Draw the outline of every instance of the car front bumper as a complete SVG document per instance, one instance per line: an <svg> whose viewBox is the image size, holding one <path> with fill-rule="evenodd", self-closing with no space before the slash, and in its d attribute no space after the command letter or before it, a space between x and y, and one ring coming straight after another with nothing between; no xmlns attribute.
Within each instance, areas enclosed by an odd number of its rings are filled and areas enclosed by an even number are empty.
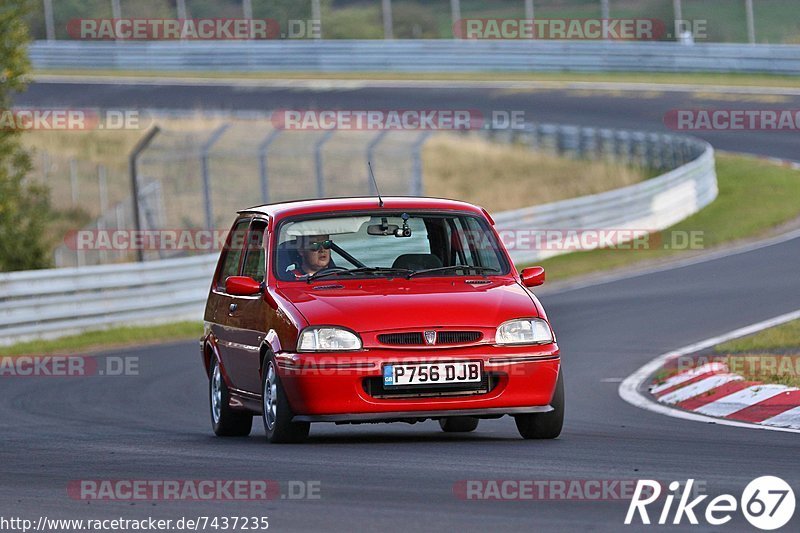
<svg viewBox="0 0 800 533"><path fill-rule="evenodd" d="M479 345L467 348L422 350L372 349L348 353L281 353L276 356L281 379L296 421L323 421L336 422L394 420L451 416L490 416L549 411L560 369L560 355L556 344L522 347ZM438 387L415 387L406 395L386 395L377 393L369 384L381 379L384 364L446 362L450 361L481 361L486 378L481 390L443 390Z"/></svg>

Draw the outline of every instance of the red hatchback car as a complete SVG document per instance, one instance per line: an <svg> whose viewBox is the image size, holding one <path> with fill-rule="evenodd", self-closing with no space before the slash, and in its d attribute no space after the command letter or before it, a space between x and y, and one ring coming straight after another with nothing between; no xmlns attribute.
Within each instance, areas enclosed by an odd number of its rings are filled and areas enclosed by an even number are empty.
<svg viewBox="0 0 800 533"><path fill-rule="evenodd" d="M468 203L442 199L393 197L380 200L373 197L298 201L254 207L239 213L218 263L206 306L202 356L208 377L213 430L220 436L249 435L253 415L262 415L269 442L300 442L307 437L311 422L357 423L437 420L445 432L466 432L476 429L479 419L512 415L523 438L556 438L561 432L564 410L564 389L558 345L543 308L528 288L544 282L544 270L537 266L517 272L486 211Z"/></svg>

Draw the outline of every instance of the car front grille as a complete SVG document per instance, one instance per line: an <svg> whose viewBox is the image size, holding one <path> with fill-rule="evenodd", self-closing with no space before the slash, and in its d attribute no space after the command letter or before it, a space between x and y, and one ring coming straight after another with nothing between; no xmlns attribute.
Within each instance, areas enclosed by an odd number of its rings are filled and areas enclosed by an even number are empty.
<svg viewBox="0 0 800 533"><path fill-rule="evenodd" d="M422 346L427 345L423 332L405 332L401 333L396 333L378 334L378 342L386 345L407 346ZM482 337L481 331L437 331L437 338L434 346L445 345L467 344L479 341Z"/></svg>

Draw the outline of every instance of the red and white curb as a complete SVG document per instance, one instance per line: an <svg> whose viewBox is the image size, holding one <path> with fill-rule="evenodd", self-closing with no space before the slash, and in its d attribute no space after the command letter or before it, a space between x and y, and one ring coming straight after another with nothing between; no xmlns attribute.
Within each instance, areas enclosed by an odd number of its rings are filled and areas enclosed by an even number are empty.
<svg viewBox="0 0 800 533"><path fill-rule="evenodd" d="M729 372L727 365L716 362L707 364L673 375L649 391L658 402L705 415L787 428L800 429L800 389L786 386L747 381L742 376Z"/></svg>
<svg viewBox="0 0 800 533"><path fill-rule="evenodd" d="M778 385L768 385L746 381L737 374L731 373L723 363L713 362L685 371L670 377L647 392L646 385L653 374L673 359L697 352L729 340L741 337L800 318L800 310L792 312L696 343L662 355L642 367L622 382L618 391L621 398L635 406L677 418L728 425L800 433L800 389Z"/></svg>

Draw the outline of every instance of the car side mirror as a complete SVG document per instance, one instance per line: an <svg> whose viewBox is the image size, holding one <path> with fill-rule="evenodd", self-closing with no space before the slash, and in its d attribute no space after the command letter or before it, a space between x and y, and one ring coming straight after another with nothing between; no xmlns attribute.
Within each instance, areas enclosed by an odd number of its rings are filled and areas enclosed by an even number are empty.
<svg viewBox="0 0 800 533"><path fill-rule="evenodd" d="M225 289L228 294L239 296L250 296L258 294L263 291L263 284L250 277L244 276L229 276L225 282Z"/></svg>
<svg viewBox="0 0 800 533"><path fill-rule="evenodd" d="M523 285L527 287L533 287L542 285L545 281L545 271L543 267L539 266L533 266L522 270L521 275Z"/></svg>

